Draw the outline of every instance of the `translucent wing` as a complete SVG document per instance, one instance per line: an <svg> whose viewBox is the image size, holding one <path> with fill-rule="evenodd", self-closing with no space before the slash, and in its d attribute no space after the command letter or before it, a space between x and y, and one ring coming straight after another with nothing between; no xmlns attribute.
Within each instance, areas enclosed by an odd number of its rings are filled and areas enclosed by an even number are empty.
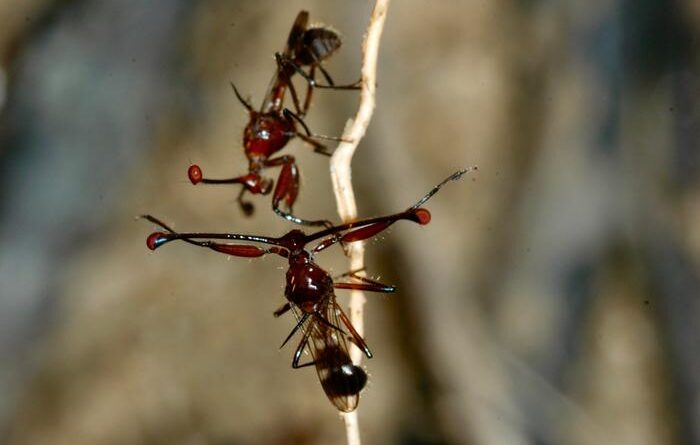
<svg viewBox="0 0 700 445"><path fill-rule="evenodd" d="M288 72L278 68L271 80L264 98L261 108L261 113L267 113L276 110L281 110L284 94L288 86L289 79L293 72ZM283 56L288 59L292 59L294 49L302 37L306 29L308 23L309 15L307 11L302 10L298 14L291 29L284 49Z"/></svg>
<svg viewBox="0 0 700 445"><path fill-rule="evenodd" d="M291 57L294 49L302 37L307 28L309 16L308 12L302 9L298 14L292 27L290 31L284 52L285 55Z"/></svg>
<svg viewBox="0 0 700 445"><path fill-rule="evenodd" d="M315 315L309 318L303 327L305 345L300 345L301 349L305 346L310 353L320 381L326 395L336 408L343 412L350 412L356 409L359 401L359 394L366 384L367 376L363 369L353 364L348 351L348 335L329 325L338 327L342 325L339 315L340 309L332 296L320 312L328 323L322 321ZM301 315L298 309L294 308L295 314L299 320Z"/></svg>

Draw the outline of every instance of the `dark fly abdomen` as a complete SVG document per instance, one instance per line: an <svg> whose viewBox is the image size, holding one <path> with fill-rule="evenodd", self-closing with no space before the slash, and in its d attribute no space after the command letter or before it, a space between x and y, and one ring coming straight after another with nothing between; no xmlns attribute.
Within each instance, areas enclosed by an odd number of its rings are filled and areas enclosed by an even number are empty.
<svg viewBox="0 0 700 445"><path fill-rule="evenodd" d="M345 340L337 337L335 333L325 332L325 334L311 338L310 341L314 342L315 366L322 386L329 399L340 411L347 412L353 411L357 407L360 391L365 387L367 380L367 375L363 369L353 364L349 356L346 345L336 341L344 342Z"/></svg>
<svg viewBox="0 0 700 445"><path fill-rule="evenodd" d="M313 28L306 31L303 35L299 45L296 49L295 55L297 62L303 65L311 65L322 61L330 57L341 45L341 40L338 34L331 30L324 28Z"/></svg>
<svg viewBox="0 0 700 445"><path fill-rule="evenodd" d="M367 381L367 376L363 369L352 364L346 364L341 366L330 369L327 378L321 383L326 387L332 388L333 393L338 396L348 396L357 395L364 387Z"/></svg>

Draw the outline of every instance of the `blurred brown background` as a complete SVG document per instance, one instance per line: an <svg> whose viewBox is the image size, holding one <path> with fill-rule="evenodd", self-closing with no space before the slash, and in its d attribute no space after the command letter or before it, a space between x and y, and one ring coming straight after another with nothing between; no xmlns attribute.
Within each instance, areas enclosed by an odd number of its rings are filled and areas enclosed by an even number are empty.
<svg viewBox="0 0 700 445"><path fill-rule="evenodd" d="M391 4L381 49L376 116L354 159L353 179L363 217L404 210L451 170L477 164L479 173L446 188L428 204L434 219L426 228L402 223L367 244L368 273L400 288L394 296L368 295L366 337L376 357L365 363L371 379L359 405L362 434L366 444L700 444L700 314L698 264L700 260L699 105L698 38L700 34L700 7L693 0L525 1L488 2L403 0ZM191 187L185 173L193 161L215 176L241 174L245 168L240 136L248 117L229 89L230 79L259 106L275 67L272 53L281 50L296 12L308 8L313 20L331 24L344 35L344 46L326 66L339 84L358 78L361 39L372 6L369 1L80 0L1 0L0 17L0 442L11 444L343 444L343 424L323 394L313 369L291 370L292 347L277 348L294 324L290 316L275 320L270 313L282 303L285 263L281 258L234 259L182 244L150 253L143 242L154 226L134 217L148 211L184 230L225 231L278 235L292 228L269 210L270 197L255 197L256 216L246 220L235 203L236 187ZM297 157L304 180L296 213L304 217L336 219L326 160L296 140L285 150ZM338 134L357 106L356 92L318 92L306 122L317 133ZM338 274L347 269L341 253L327 252L318 261Z"/></svg>

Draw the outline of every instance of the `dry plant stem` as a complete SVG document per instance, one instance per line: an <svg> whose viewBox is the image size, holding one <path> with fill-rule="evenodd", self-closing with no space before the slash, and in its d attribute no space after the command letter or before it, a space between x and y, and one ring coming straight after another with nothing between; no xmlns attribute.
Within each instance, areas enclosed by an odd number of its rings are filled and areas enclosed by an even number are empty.
<svg viewBox="0 0 700 445"><path fill-rule="evenodd" d="M333 154L330 165L330 172L339 215L344 223L357 218L357 206L352 186L351 163L354 152L364 136L371 119L375 106L376 71L380 40L388 7L389 0L377 0L373 10L363 44L363 56L361 73L362 83L359 108L354 119L349 120L342 136L342 141L350 141L340 143ZM351 321L359 334L363 336L363 309L365 298L362 292L354 290L351 293L349 307ZM359 424L356 410L343 415L346 427L347 445L360 445ZM350 270L361 270L364 266L364 246L361 241L349 244ZM351 354L353 362L359 365L363 354L359 348L353 348Z"/></svg>
<svg viewBox="0 0 700 445"><path fill-rule="evenodd" d="M354 152L365 133L371 119L375 104L376 66L380 39L389 0L377 0L363 45L362 84L359 109L354 119L349 120L342 137L343 142L338 145L331 159L330 172L339 215L344 222L355 220L357 216L357 207L351 180L351 163ZM350 306L351 320L358 333L363 334L362 306L364 301L363 293L354 291L351 295ZM363 242L354 242L349 245L350 253L350 270L358 270L363 268ZM353 348L352 353L353 362L357 364L361 361L362 353L358 348Z"/></svg>

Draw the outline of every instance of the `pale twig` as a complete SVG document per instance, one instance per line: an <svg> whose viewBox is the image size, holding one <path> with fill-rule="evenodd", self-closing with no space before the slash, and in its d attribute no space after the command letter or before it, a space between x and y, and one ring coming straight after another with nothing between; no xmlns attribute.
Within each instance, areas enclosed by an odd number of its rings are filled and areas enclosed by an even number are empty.
<svg viewBox="0 0 700 445"><path fill-rule="evenodd" d="M361 72L362 82L359 107L354 119L349 120L342 136L342 141L333 154L330 165L330 172L339 215L344 222L357 219L357 206L352 186L351 163L354 152L365 133L369 125L375 106L376 71L380 40L388 7L389 0L376 0L363 43L363 56ZM358 333L363 336L363 307L366 299L361 291L353 290L351 293L349 307L351 321ZM344 415L348 445L360 445L359 425L356 411ZM362 242L349 243L350 270L362 270L364 266L364 247ZM353 348L351 356L355 364L359 364L363 353L357 348Z"/></svg>

